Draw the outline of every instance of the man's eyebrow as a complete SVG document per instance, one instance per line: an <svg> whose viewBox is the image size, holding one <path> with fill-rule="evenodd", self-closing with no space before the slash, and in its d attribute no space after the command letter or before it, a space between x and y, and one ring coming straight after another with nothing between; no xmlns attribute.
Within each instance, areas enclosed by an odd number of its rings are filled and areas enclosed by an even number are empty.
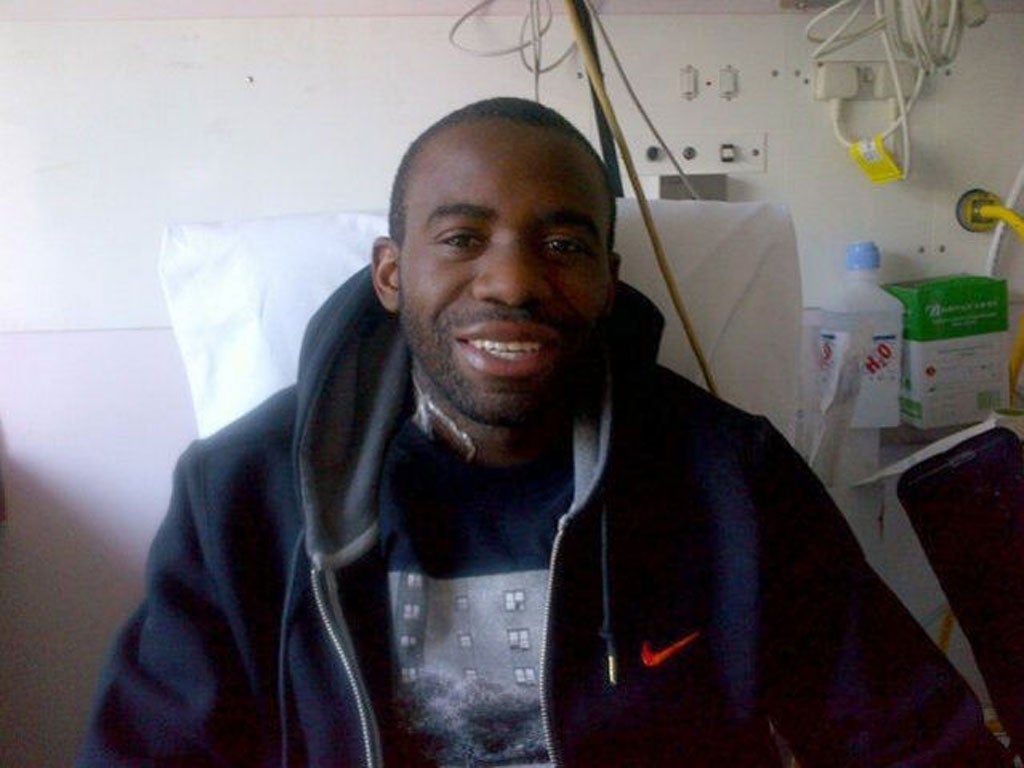
<svg viewBox="0 0 1024 768"><path fill-rule="evenodd" d="M586 213L570 208L559 208L540 215L540 223L544 226L570 226L582 228L596 238L600 238L600 231L593 217ZM498 212L493 208L486 206L463 202L439 205L430 213L427 220L429 224L448 217L464 217L488 221L498 218Z"/></svg>
<svg viewBox="0 0 1024 768"><path fill-rule="evenodd" d="M486 220L491 220L497 217L497 212L493 209L489 207L467 203L452 203L438 206L428 216L428 224L444 218L458 216Z"/></svg>

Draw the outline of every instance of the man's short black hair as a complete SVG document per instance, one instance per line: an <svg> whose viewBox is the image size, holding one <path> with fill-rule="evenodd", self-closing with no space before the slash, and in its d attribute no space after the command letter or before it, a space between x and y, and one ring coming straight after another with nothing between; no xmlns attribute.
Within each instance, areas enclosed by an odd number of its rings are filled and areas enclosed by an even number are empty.
<svg viewBox="0 0 1024 768"><path fill-rule="evenodd" d="M405 236L406 212L405 201L411 168L415 159L428 141L443 130L454 126L492 119L505 120L515 124L552 129L580 145L598 166L608 199L610 220L608 236L608 250L613 247L616 207L610 179L606 165L590 143L576 127L555 110L531 100L512 97L497 97L472 103L445 116L429 127L412 142L403 156L393 181L389 211L389 229L391 238L401 245Z"/></svg>

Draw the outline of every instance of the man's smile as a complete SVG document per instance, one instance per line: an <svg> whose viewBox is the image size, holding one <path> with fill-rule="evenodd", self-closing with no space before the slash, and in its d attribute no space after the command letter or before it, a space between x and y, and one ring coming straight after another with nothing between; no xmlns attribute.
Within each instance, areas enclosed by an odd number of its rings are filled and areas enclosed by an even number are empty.
<svg viewBox="0 0 1024 768"><path fill-rule="evenodd" d="M522 341L518 342L504 342L488 339L478 339L469 341L470 345L489 354L506 359L517 359L524 356L536 354L541 351L541 344L537 342Z"/></svg>
<svg viewBox="0 0 1024 768"><path fill-rule="evenodd" d="M563 346L560 332L548 325L531 321L492 320L474 324L455 333L456 348L461 359L472 371L490 377L502 379L520 379L538 376L550 370Z"/></svg>

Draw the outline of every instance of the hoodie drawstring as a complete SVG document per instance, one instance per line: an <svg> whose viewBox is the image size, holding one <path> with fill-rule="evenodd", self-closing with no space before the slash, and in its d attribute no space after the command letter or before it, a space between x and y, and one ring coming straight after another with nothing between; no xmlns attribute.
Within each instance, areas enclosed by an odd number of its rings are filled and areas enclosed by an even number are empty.
<svg viewBox="0 0 1024 768"><path fill-rule="evenodd" d="M603 639L605 644L607 667L607 676L609 684L614 687L618 684L618 665L614 634L612 627L610 557L610 545L609 541L607 505L602 502L601 517L601 571L602 611L603 617L600 635Z"/></svg>

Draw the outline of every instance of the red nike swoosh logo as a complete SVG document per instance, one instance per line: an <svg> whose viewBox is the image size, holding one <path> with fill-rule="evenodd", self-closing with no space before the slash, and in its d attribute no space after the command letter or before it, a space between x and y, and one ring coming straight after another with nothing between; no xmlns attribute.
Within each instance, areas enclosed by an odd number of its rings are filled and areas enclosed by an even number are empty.
<svg viewBox="0 0 1024 768"><path fill-rule="evenodd" d="M700 630L695 630L677 641L659 650L652 649L650 643L646 641L643 644L641 651L641 659L644 665L648 667L655 667L661 664L684 649L698 639L701 634Z"/></svg>

